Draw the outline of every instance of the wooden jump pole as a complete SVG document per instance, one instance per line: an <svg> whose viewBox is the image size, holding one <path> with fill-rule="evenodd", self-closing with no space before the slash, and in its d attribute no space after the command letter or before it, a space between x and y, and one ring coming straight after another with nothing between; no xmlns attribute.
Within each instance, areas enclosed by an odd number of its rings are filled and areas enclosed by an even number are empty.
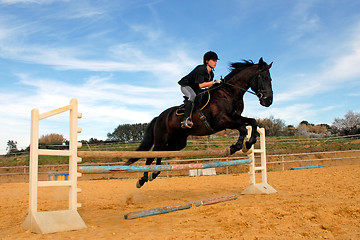
<svg viewBox="0 0 360 240"><path fill-rule="evenodd" d="M167 171L171 171L191 169L200 169L220 167L247 164L252 161L249 159L243 159L239 160L236 160L220 162L196 163L190 164L163 165L153 165L131 166L84 166L78 167L78 171L82 173L92 174L97 173L108 173L112 171L140 172L144 172Z"/></svg>
<svg viewBox="0 0 360 240"><path fill-rule="evenodd" d="M189 151L78 151L78 157L85 159L108 159L129 158L173 158L180 157L178 158L191 157L208 157L225 156L229 156L228 149L224 150L211 150ZM241 150L232 155L233 156L242 155L251 153L251 150L245 152Z"/></svg>

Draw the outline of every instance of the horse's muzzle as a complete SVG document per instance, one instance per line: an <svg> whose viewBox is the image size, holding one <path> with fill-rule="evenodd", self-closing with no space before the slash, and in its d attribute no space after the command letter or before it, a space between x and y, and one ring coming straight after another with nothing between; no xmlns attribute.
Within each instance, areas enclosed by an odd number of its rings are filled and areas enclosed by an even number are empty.
<svg viewBox="0 0 360 240"><path fill-rule="evenodd" d="M273 97L266 97L262 96L264 97L259 98L260 102L261 105L267 107L268 107L272 104L273 100Z"/></svg>

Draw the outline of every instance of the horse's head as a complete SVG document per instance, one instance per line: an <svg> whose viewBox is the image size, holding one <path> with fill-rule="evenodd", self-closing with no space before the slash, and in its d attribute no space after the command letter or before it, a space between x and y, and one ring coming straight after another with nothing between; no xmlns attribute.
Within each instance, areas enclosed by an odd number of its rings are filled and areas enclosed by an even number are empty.
<svg viewBox="0 0 360 240"><path fill-rule="evenodd" d="M256 94L259 99L261 105L267 107L268 107L272 104L273 98L273 94L271 81L272 81L269 70L271 68L272 64L271 62L269 65L260 58L258 65L258 73L256 77L251 80L250 85L251 88Z"/></svg>

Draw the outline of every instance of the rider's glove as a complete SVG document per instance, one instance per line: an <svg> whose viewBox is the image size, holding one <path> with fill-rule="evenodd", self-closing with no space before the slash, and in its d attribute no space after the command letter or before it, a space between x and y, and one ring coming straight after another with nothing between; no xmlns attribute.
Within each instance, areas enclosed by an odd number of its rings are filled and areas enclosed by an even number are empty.
<svg viewBox="0 0 360 240"><path fill-rule="evenodd" d="M218 80L214 80L214 83L219 84L223 81L220 79L216 79Z"/></svg>

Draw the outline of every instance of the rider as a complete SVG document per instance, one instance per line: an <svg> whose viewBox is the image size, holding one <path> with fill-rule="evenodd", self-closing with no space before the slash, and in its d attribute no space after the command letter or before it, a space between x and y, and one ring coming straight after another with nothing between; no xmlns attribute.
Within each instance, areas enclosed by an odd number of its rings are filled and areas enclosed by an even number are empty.
<svg viewBox="0 0 360 240"><path fill-rule="evenodd" d="M186 128L190 128L193 126L193 122L191 120L191 115L193 110L195 97L200 91L200 89L210 87L214 85L214 83L221 83L221 79L213 81L214 75L213 70L216 66L217 62L219 59L216 53L212 51L209 51L204 54L203 59L203 65L199 65L187 75L178 82L180 86L181 84L181 89L182 93L186 96L185 105L185 109L183 121L181 123L181 127L185 129Z"/></svg>

